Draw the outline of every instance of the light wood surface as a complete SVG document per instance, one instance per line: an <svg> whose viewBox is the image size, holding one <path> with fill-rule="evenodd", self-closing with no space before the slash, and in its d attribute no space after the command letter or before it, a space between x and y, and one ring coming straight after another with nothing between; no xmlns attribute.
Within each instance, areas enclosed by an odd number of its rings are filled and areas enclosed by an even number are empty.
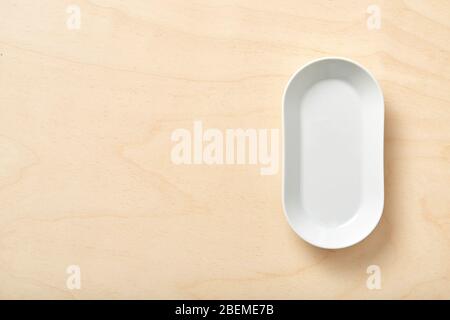
<svg viewBox="0 0 450 320"><path fill-rule="evenodd" d="M1 0L0 5L0 298L76 299L113 298L288 298L369 298L450 298L450 3L446 1L231 1L143 1L83 0L63 1ZM281 128L281 99L285 83L296 69L309 60L329 55L350 57L367 67L379 80L385 96L385 205L383 219L371 236L358 245L342 250L321 250L308 245L295 235L284 218L281 201L281 174L261 176L257 165L174 165L171 160L171 133L178 128L192 129L194 119L211 128ZM71 31L66 26L68 4L77 4L81 10L81 29ZM81 290L68 290L66 268L70 265L81 266ZM381 270L381 290L368 290L366 268L377 264ZM369 30L367 7L375 3L381 10L381 29Z"/></svg>

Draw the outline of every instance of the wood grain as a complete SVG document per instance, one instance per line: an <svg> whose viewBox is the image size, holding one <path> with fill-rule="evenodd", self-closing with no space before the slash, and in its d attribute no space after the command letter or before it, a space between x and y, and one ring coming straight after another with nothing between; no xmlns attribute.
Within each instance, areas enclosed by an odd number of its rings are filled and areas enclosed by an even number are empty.
<svg viewBox="0 0 450 320"><path fill-rule="evenodd" d="M57 1L2 0L0 12L0 298L76 299L113 298L267 298L450 299L450 3L444 0L422 1L258 1L254 0L142 1L91 0ZM360 244L344 250L319 250L298 239L284 219L281 202L281 175L261 176L257 165L176 166L170 160L172 130L192 127L193 120L201 120L205 126L219 128L281 128L281 93L291 74L308 60L328 55L349 57L365 65L379 80L385 95L385 206L382 221L372 235ZM70 291L66 286L66 266L73 264L81 266L82 289ZM375 263L382 271L382 290L368 290L366 268ZM73 2L81 8L81 29L68 31L66 7ZM381 29L368 30L366 7L374 3L381 8Z"/></svg>

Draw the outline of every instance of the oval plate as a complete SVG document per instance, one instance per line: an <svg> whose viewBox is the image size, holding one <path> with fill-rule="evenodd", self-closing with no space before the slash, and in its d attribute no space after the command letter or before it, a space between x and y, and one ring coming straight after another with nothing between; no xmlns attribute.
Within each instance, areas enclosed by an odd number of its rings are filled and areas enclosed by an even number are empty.
<svg viewBox="0 0 450 320"><path fill-rule="evenodd" d="M308 63L297 71L289 81L285 90L283 100L283 207L290 226L300 237L311 244L322 248L335 249L347 247L357 243L369 235L378 223L382 215L384 200L383 150L384 112L383 94L376 80L365 68L350 60L342 58L324 58Z"/></svg>

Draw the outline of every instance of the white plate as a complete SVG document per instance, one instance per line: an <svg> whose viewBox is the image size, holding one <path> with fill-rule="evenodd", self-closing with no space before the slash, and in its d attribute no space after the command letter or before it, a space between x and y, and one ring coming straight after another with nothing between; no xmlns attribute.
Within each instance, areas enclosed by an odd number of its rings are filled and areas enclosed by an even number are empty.
<svg viewBox="0 0 450 320"><path fill-rule="evenodd" d="M376 80L365 68L350 60L341 58L323 58L309 63L298 70L289 81L284 93L283 104L283 142L284 150L283 169L283 203L284 211L290 225L299 236L309 243L322 248L334 249L348 247L362 240L369 235L378 223L382 215L384 199L383 151L384 105L382 92Z"/></svg>

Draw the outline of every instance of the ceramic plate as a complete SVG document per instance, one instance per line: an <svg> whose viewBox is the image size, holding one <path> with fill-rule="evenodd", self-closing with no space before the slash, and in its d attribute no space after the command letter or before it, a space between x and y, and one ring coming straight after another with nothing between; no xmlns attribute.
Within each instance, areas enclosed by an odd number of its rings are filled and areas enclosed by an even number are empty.
<svg viewBox="0 0 450 320"><path fill-rule="evenodd" d="M333 249L348 247L362 240L369 235L379 222L382 214L384 199L383 152L384 105L382 92L376 80L365 68L350 60L341 58L323 58L309 63L298 70L288 82L283 99L283 205L285 214L292 229L304 240L318 247Z"/></svg>

